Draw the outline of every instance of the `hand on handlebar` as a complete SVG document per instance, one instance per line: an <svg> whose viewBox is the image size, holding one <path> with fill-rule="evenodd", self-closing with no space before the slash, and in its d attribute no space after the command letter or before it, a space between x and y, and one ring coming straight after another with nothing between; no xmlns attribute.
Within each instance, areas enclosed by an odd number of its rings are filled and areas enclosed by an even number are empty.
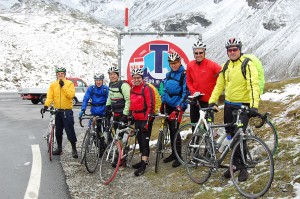
<svg viewBox="0 0 300 199"><path fill-rule="evenodd" d="M221 110L217 107L219 106L215 103L211 103L207 106L210 108L214 108L214 112L218 112Z"/></svg>
<svg viewBox="0 0 300 199"><path fill-rule="evenodd" d="M44 106L40 111L41 115L42 114L46 112L47 109L48 111L48 106Z"/></svg>
<svg viewBox="0 0 300 199"><path fill-rule="evenodd" d="M253 107L248 110L249 111L248 116L251 117L255 117L261 115L259 114L258 113L258 109Z"/></svg>

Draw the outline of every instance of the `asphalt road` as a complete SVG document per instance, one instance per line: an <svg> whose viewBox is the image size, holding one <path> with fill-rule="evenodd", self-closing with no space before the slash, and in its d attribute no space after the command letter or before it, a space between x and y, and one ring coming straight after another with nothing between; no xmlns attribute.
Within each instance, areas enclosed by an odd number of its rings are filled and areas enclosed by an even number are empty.
<svg viewBox="0 0 300 199"><path fill-rule="evenodd" d="M49 161L46 143L43 137L46 131L49 120L49 114L42 119L39 112L43 105L34 105L28 100L23 101L17 93L0 93L0 155L1 159L0 172L0 198L13 199L20 198L24 198L32 172L34 175L33 164L33 156L32 147L33 145L40 149L41 167L40 184L37 178L33 178L34 187L39 187L39 190L34 190L37 194L31 193L30 198L36 198L38 193L38 198L49 199L57 198L64 199L71 198L69 192L68 187L66 183L59 156L54 156L52 162ZM74 110L74 116L78 115L79 105ZM67 140L64 133L64 143Z"/></svg>

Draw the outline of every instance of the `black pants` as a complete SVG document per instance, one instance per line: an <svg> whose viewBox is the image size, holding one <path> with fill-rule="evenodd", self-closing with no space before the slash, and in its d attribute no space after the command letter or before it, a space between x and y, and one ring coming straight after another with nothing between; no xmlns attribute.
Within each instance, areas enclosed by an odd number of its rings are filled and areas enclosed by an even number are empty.
<svg viewBox="0 0 300 199"><path fill-rule="evenodd" d="M58 111L56 114L55 120L56 132L56 136L57 142L60 146L62 144L63 130L64 129L65 129L67 136L68 140L72 143L76 143L77 141L77 140L74 128L74 120L73 111L71 110L67 110L63 111Z"/></svg>
<svg viewBox="0 0 300 199"><path fill-rule="evenodd" d="M144 129L145 126L147 121L145 120L135 120L135 129L139 129L139 131L136 136L138 141L140 152L143 155L141 156L145 156L149 157L150 153L150 148L149 144L152 130L153 122L154 121L149 121L148 124L148 129L146 132Z"/></svg>
<svg viewBox="0 0 300 199"><path fill-rule="evenodd" d="M177 131L179 127L180 123L179 124L178 120L167 120L168 126L170 131L170 135L172 150L172 155L175 155L174 150L174 138ZM178 136L176 140L176 148L179 155L180 157L181 155L181 145L182 141L180 136ZM166 106L166 111L169 116L176 108L175 107L171 107L167 105Z"/></svg>
<svg viewBox="0 0 300 199"><path fill-rule="evenodd" d="M234 118L233 113L233 111L238 109L240 107L234 106L236 105L225 104L224 107L224 123L231 123ZM234 165L239 166L243 166L243 164L240 150L240 146L239 145L233 159ZM248 115L240 115L240 119L243 124L243 131L245 131L247 127L249 120L249 119ZM232 138L234 136L233 132L235 129L235 127L233 126L226 128L226 133L231 135ZM242 104L244 105L248 105L249 107L249 104Z"/></svg>

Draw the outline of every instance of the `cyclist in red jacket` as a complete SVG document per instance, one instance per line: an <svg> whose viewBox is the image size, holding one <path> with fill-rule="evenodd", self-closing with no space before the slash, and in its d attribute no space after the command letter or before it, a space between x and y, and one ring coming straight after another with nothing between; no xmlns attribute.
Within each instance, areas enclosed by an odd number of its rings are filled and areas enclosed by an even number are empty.
<svg viewBox="0 0 300 199"><path fill-rule="evenodd" d="M221 66L211 60L210 60L205 57L206 53L206 45L200 40L193 45L193 52L195 60L190 61L187 65L186 76L186 83L191 95L198 96L200 101L200 107L204 108L208 107L208 102L210 98L212 92L215 86L218 75L221 70ZM195 105L191 104L190 109L190 117L192 123L196 123L199 119L200 116L199 111L199 107ZM199 96L199 95L200 93L205 95Z"/></svg>
<svg viewBox="0 0 300 199"><path fill-rule="evenodd" d="M148 164L148 160L150 152L149 144L152 128L153 123L153 119L150 115L154 114L154 104L155 100L153 91L143 80L143 69L139 68L135 68L131 70L132 80L133 85L131 89L130 96L130 111L133 117L135 125L135 129L139 129L139 133L137 134L137 138L139 145L141 156L141 161L138 163L131 166L137 170L134 172L135 176L143 175Z"/></svg>

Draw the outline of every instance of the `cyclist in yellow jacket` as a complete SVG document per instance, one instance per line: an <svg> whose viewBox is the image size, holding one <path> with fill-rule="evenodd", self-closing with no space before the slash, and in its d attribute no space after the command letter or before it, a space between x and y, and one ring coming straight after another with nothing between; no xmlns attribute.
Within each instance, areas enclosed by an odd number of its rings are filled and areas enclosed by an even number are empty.
<svg viewBox="0 0 300 199"><path fill-rule="evenodd" d="M224 122L224 123L228 123L232 122L233 118L232 112L236 109L243 105L250 107L250 111L254 116L259 104L260 96L259 98L260 92L259 83L258 72L256 68L250 60L246 68L246 77L245 79L242 73L242 64L245 59L241 53L242 43L239 39L231 38L226 44L227 54L230 60L229 61L228 67L224 72L224 69L221 71L217 80L216 85L209 100L209 107L217 107L217 102L219 97L225 88ZM248 178L248 171L244 168L240 170L238 178L239 181L246 181ZM234 154L234 165L243 167L240 154ZM242 115L240 118L243 124L244 131L248 124L249 119L249 115ZM233 137L233 133L235 126L226 128L227 138L229 141ZM231 178L230 173L228 169L224 174L224 178Z"/></svg>
<svg viewBox="0 0 300 199"><path fill-rule="evenodd" d="M57 80L51 83L47 93L47 98L44 104L43 112L45 112L52 103L54 104L54 108L58 110L55 119L56 133L56 137L58 148L53 151L53 155L60 155L62 151L62 147L63 129L65 129L68 139L71 143L72 147L72 154L73 158L78 158L78 156L76 148L76 144L77 140L74 128L74 119L73 112L72 108L73 108L72 100L75 95L75 90L73 82L65 79L66 73L66 68L57 68L56 70Z"/></svg>

